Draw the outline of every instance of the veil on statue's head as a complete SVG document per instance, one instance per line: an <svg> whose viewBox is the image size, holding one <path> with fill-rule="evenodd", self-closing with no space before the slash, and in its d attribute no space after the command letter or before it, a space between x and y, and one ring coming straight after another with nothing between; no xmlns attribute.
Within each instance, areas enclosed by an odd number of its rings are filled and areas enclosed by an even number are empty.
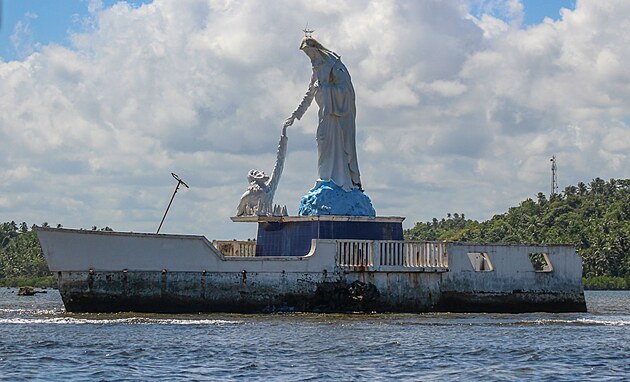
<svg viewBox="0 0 630 382"><path fill-rule="evenodd" d="M314 38L310 36L306 36L302 39L299 50L304 50L310 48L318 50L325 58L330 58L334 60L340 59L340 56L326 48L318 41Z"/></svg>

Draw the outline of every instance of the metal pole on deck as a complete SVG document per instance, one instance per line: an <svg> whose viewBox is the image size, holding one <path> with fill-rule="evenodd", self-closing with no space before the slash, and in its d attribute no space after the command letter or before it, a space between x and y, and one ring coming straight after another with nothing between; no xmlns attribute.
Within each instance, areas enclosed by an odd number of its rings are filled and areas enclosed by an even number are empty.
<svg viewBox="0 0 630 382"><path fill-rule="evenodd" d="M171 173L171 174L175 180L176 179L178 183L177 184L173 194L168 205L163 217L158 228L156 232L156 234L158 234L161 228L163 223L172 203L177 192L179 188L182 183L186 188L190 188L189 187L183 180L179 178L177 174L173 173Z"/></svg>

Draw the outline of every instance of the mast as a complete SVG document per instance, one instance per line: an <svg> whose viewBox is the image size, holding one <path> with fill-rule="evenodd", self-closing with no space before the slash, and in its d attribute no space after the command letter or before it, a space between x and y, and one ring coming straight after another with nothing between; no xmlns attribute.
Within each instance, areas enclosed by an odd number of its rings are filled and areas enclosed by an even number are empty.
<svg viewBox="0 0 630 382"><path fill-rule="evenodd" d="M551 187L550 196L558 193L557 174L557 168L556 157L554 154L550 160L552 163L551 168L552 172L551 179Z"/></svg>

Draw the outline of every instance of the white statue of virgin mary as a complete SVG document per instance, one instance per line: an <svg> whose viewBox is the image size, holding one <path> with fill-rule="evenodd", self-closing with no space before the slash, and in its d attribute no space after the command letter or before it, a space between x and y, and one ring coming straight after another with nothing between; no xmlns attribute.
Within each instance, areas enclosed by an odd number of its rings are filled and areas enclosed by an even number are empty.
<svg viewBox="0 0 630 382"><path fill-rule="evenodd" d="M285 122L285 127L291 126L296 118L300 120L314 99L319 107L317 132L316 137L318 152L318 171L319 181L331 181L347 192L357 189L362 191L361 182L357 159L355 136L356 127L355 122L356 117L355 94L350 75L346 67L341 61L340 56L324 47L314 38L307 36L302 40L300 48L311 60L313 74L307 91L298 107Z"/></svg>

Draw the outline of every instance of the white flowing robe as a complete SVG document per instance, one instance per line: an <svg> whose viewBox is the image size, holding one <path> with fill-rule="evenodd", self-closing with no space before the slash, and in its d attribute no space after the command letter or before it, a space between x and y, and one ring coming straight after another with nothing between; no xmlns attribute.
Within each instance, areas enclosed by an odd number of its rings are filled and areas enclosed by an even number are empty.
<svg viewBox="0 0 630 382"><path fill-rule="evenodd" d="M356 151L355 133L356 129L355 121L356 117L355 94L348 71L339 58L331 55L323 55L323 63L313 67L313 75L307 92L293 115L298 119L302 117L314 98L319 107L316 139L318 150L318 175L320 181L332 181L346 191L350 191L354 188L361 188L361 183Z"/></svg>

